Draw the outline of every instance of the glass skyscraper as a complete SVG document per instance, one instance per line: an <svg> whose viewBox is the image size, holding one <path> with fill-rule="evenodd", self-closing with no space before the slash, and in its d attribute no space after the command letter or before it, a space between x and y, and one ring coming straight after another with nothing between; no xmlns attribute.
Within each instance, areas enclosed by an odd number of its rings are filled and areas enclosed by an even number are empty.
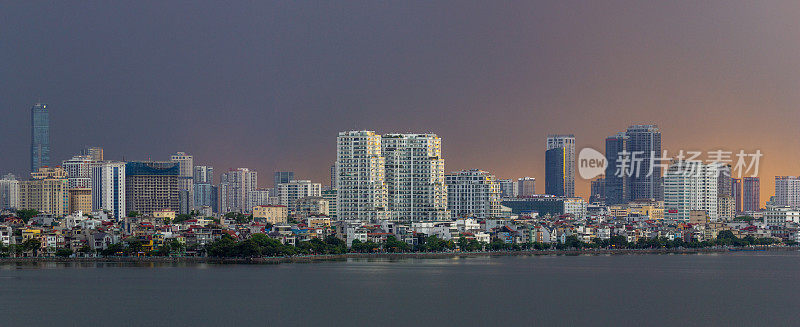
<svg viewBox="0 0 800 327"><path fill-rule="evenodd" d="M550 195L572 197L574 196L575 184L575 140L574 135L560 135L552 134L547 136L545 159L545 193Z"/></svg>
<svg viewBox="0 0 800 327"><path fill-rule="evenodd" d="M626 135L628 138L627 151L631 153L638 153L641 157L641 165L638 173L633 173L629 178L629 190L625 190L629 195L629 200L653 200L660 201L664 200L664 193L663 189L661 167L657 165L652 166L652 173L650 173L650 168L651 161L656 160L663 155L661 145L661 133L657 125L634 125L627 128Z"/></svg>
<svg viewBox="0 0 800 327"><path fill-rule="evenodd" d="M47 105L42 103L36 103L31 109L31 172L37 172L41 167L50 165L50 159L49 155L50 151L49 124L49 113L47 110Z"/></svg>
<svg viewBox="0 0 800 327"><path fill-rule="evenodd" d="M627 146L628 136L624 133L620 133L606 138L605 143L606 158L608 163L605 174L605 202L609 205L626 204L630 198L628 183L628 175L623 171L617 172L619 159L627 150Z"/></svg>

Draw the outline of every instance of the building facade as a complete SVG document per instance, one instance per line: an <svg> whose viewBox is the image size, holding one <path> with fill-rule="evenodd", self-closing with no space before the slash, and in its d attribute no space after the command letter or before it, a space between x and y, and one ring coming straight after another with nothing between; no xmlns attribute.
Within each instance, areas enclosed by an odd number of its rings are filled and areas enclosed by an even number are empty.
<svg viewBox="0 0 800 327"><path fill-rule="evenodd" d="M498 182L500 189L502 198L513 198L517 197L518 192L517 191L517 184L515 180L509 179L500 179L496 181Z"/></svg>
<svg viewBox="0 0 800 327"><path fill-rule="evenodd" d="M31 109L31 172L33 173L38 172L40 167L48 167L50 164L50 125L49 112L46 104L40 103L36 103Z"/></svg>
<svg viewBox="0 0 800 327"><path fill-rule="evenodd" d="M705 211L709 218L713 221L718 219L717 211L718 207L717 182L719 165L713 164L704 164L700 162L692 162L683 161L671 163L664 177L664 205L667 219L689 221L690 211L699 210Z"/></svg>
<svg viewBox="0 0 800 327"><path fill-rule="evenodd" d="M734 199L735 205L735 214L737 215L742 212L742 179L738 178L732 178L732 189L731 193Z"/></svg>
<svg viewBox="0 0 800 327"><path fill-rule="evenodd" d="M253 207L248 207L250 192L257 189L257 172L251 170L247 168L239 168L235 169L231 169L220 176L220 212L223 213L231 212L250 213Z"/></svg>
<svg viewBox="0 0 800 327"><path fill-rule="evenodd" d="M572 197L574 196L575 184L575 139L573 134L563 135L552 134L547 136L546 144L545 163L545 193L550 195Z"/></svg>
<svg viewBox="0 0 800 327"><path fill-rule="evenodd" d="M662 157L661 138L661 133L657 125L633 125L628 128L626 132L627 139L627 151L638 158L632 158L632 160L641 159L639 166L638 173L632 173L628 180L630 200L645 200L652 199L658 201L664 200L664 194L662 180L662 174L660 165L655 165L651 168L651 162L658 163L656 159Z"/></svg>
<svg viewBox="0 0 800 327"><path fill-rule="evenodd" d="M62 168L67 172L68 184L70 189L77 188L91 188L91 165L95 162L90 155L77 155L68 160L62 162Z"/></svg>
<svg viewBox="0 0 800 327"><path fill-rule="evenodd" d="M89 147L83 150L82 149L81 155L88 156L92 161L97 162L104 161L104 152L102 147Z"/></svg>
<svg viewBox="0 0 800 327"><path fill-rule="evenodd" d="M5 209L15 209L19 208L19 182L13 174L5 174L0 181L0 210Z"/></svg>
<svg viewBox="0 0 800 327"><path fill-rule="evenodd" d="M66 173L62 168L58 167L54 168L46 167L42 167L36 172L31 174L33 179L28 181L23 181L19 183L19 209L33 209L38 211L42 214L51 215L58 217L69 214L68 183Z"/></svg>
<svg viewBox="0 0 800 327"><path fill-rule="evenodd" d="M92 192L91 188L69 188L68 193L69 203L68 210L70 214L78 212L87 213L87 214L92 212Z"/></svg>
<svg viewBox="0 0 800 327"><path fill-rule="evenodd" d="M622 164L621 160L626 160L624 156L628 156L627 147L629 137L624 133L618 133L605 139L605 145L606 159L608 163L605 173L605 204L612 205L627 204L630 200L628 181L628 174L621 168Z"/></svg>
<svg viewBox="0 0 800 327"><path fill-rule="evenodd" d="M793 176L775 176L775 192L774 205L779 206L787 206L794 209L800 208L800 178Z"/></svg>
<svg viewBox="0 0 800 327"><path fill-rule="evenodd" d="M277 171L279 172L274 172L273 188L278 188L278 184L287 183L292 182L290 181L295 180L295 176L294 172L288 171Z"/></svg>
<svg viewBox="0 0 800 327"><path fill-rule="evenodd" d="M532 177L525 177L519 178L516 182L516 196L523 197L530 197L536 195L536 179Z"/></svg>
<svg viewBox="0 0 800 327"><path fill-rule="evenodd" d="M444 161L441 150L441 140L436 134L384 134L381 139L382 154L385 161L384 175L387 192L387 208L390 213L390 219L396 221L428 221L445 219L449 217L447 210L447 189L445 182Z"/></svg>
<svg viewBox="0 0 800 327"><path fill-rule="evenodd" d="M591 181L590 190L590 194L589 203L605 203L605 199L606 193L605 189L606 185L606 179L603 177L597 177Z"/></svg>
<svg viewBox="0 0 800 327"><path fill-rule="evenodd" d="M287 183L282 183L277 185L277 189L279 204L291 209L295 208L296 200L307 197L321 197L322 187L320 183L314 183L309 180L293 180Z"/></svg>
<svg viewBox="0 0 800 327"><path fill-rule="evenodd" d="M760 210L760 178L756 177L744 177L742 180L742 210L745 212L752 212Z"/></svg>
<svg viewBox="0 0 800 327"><path fill-rule="evenodd" d="M194 186L193 188L194 180L194 165L193 156L183 152L178 152L171 156L170 161L178 163L179 167L179 189L187 193L186 195L181 198L185 199L181 203L180 208L177 208L181 214L188 214L190 210L194 208Z"/></svg>
<svg viewBox="0 0 800 327"><path fill-rule="evenodd" d="M388 197L385 179L385 160L382 155L381 136L372 131L350 131L339 133L337 139L336 181L337 195L337 214L340 219L349 220L355 219L369 221L383 220L387 218Z"/></svg>
<svg viewBox="0 0 800 327"><path fill-rule="evenodd" d="M481 219L499 217L500 215L500 188L493 175L486 171L474 169L472 170L465 170L449 173L445 177L447 187L448 207L452 218L473 217Z"/></svg>
<svg viewBox="0 0 800 327"><path fill-rule="evenodd" d="M99 162L91 164L91 181L92 203L92 211L108 211L112 217L118 220L125 217L127 213L126 208L126 175L125 162L106 161L104 162Z"/></svg>
<svg viewBox="0 0 800 327"><path fill-rule="evenodd" d="M176 211L180 208L181 192L180 183L181 177L179 163L170 161L138 161L126 163L125 176L125 188L126 210L134 211L142 215L150 215L154 212L166 210Z"/></svg>

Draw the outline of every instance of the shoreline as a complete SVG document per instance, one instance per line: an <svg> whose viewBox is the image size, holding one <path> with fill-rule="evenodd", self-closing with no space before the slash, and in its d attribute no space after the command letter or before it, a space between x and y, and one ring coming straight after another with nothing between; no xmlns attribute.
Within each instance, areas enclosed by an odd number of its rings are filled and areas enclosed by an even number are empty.
<svg viewBox="0 0 800 327"><path fill-rule="evenodd" d="M191 257L96 257L74 258L42 257L0 258L0 264L9 263L197 263L220 264L268 264L343 261L349 259L436 259L462 257L504 256L556 256L631 255L698 254L714 254L738 252L795 251L800 250L798 247L765 247L761 248L712 248L690 249L617 249L575 250L540 250L506 251L455 252L403 253L348 253L344 254L276 257L236 258Z"/></svg>

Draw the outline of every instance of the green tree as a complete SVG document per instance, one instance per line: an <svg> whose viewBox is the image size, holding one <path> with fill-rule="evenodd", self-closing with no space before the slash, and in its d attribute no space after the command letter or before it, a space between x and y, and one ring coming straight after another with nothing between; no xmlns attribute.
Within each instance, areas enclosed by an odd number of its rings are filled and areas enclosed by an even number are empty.
<svg viewBox="0 0 800 327"><path fill-rule="evenodd" d="M138 217L139 215L140 214L136 211L129 211L127 214L128 217Z"/></svg>
<svg viewBox="0 0 800 327"><path fill-rule="evenodd" d="M38 211L34 209L20 209L16 211L16 213L17 217L21 219L27 223L30 219L39 215L39 211Z"/></svg>
<svg viewBox="0 0 800 327"><path fill-rule="evenodd" d="M56 256L58 256L64 258L71 256L73 253L73 251L71 249L67 248L60 248L55 251Z"/></svg>
<svg viewBox="0 0 800 327"><path fill-rule="evenodd" d="M405 242L397 240L397 239L394 235L390 235L384 243L383 248L390 252L408 252L411 248L409 244Z"/></svg>
<svg viewBox="0 0 800 327"><path fill-rule="evenodd" d="M38 251L41 247L41 243L38 239L32 238L31 238L22 243L22 249L26 252L31 252L33 256L37 256L38 255Z"/></svg>

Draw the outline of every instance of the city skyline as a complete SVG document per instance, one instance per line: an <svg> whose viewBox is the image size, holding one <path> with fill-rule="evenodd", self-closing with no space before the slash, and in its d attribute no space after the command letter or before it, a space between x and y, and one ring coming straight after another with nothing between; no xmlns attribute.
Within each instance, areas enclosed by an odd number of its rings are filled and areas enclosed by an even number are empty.
<svg viewBox="0 0 800 327"><path fill-rule="evenodd" d="M372 130L439 134L447 172L483 168L499 178L535 177L544 182L544 156L539 145L548 133L575 133L577 149L589 146L602 152L604 138L633 124L658 124L663 134L663 150L761 150L764 154L760 173L762 206L774 190L772 176L800 174L794 165L800 154L784 150L796 147L796 91L800 69L789 55L798 53L797 3L787 3L766 9L751 3L715 4L633 4L631 8L612 2L577 9L565 4L525 4L486 8L480 5L463 5L455 10L442 2L423 9L402 3L389 14L378 4L351 3L329 16L329 8L304 8L302 13L281 8L281 4L260 4L237 9L202 4L185 13L172 3L160 8L142 8L134 4L102 4L91 10L76 6L9 4L6 11L11 32L3 37L18 46L0 55L9 68L1 89L4 94L0 170L27 179L30 137L30 107L38 100L48 104L51 124L51 165L68 159L87 146L102 146L111 160L166 160L178 150L192 154L199 163L220 169L247 167L265 174L289 169L303 178L325 183L335 157L334 136L344 130ZM474 43L442 42L464 32L477 35ZM576 194L585 198L589 196L589 181L577 179ZM91 42L78 47L69 31L82 31ZM120 30L130 32L133 43L117 43ZM225 39L231 33L252 41L245 44ZM125 11L134 11L148 19L130 20ZM325 37L313 37L303 31L329 31ZM671 18L663 20L644 19L661 13ZM170 121L170 128L153 128L160 121ZM536 13L537 19L525 19L517 13ZM769 126L753 137L752 127ZM413 24L425 22L426 36ZM311 23L308 15L326 17ZM306 26L292 22L301 15ZM187 30L209 31L188 35ZM473 17L467 25L459 18Z"/></svg>

